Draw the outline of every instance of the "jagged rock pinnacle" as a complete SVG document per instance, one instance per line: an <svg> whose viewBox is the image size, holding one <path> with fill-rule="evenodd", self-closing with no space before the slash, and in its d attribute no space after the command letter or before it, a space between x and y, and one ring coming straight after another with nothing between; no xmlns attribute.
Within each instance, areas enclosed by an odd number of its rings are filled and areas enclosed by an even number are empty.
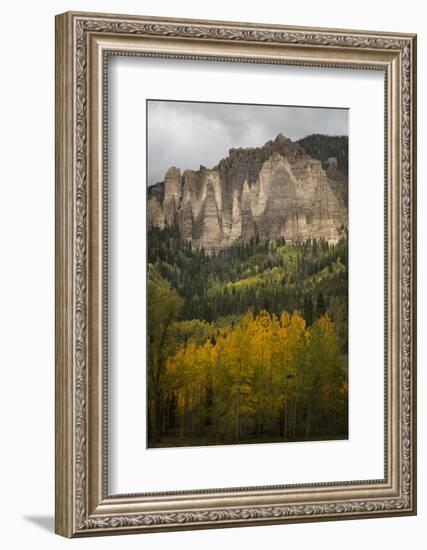
<svg viewBox="0 0 427 550"><path fill-rule="evenodd" d="M216 167L209 169L201 165L199 170L183 170L172 167L167 171L163 185L157 184L148 197L148 223L153 226L162 227L178 223L182 239L192 242L193 246L213 250L225 248L239 240L247 241L256 235L262 240L272 240L282 236L288 241L304 240L308 238L322 238L334 243L341 237L343 228L347 226L347 209L335 181L331 179L338 173L335 159L329 159L326 173L321 162L310 157L300 145L279 133L274 139L266 142L263 147L245 148L231 148L228 157L220 161Z"/></svg>

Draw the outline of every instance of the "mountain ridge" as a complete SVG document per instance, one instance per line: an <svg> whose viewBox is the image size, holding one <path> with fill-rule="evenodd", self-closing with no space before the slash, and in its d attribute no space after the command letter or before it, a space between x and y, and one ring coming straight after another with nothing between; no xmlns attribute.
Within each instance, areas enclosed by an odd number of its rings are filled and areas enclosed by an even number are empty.
<svg viewBox="0 0 427 550"><path fill-rule="evenodd" d="M221 250L240 240L245 241L255 238L270 240L280 237L290 241L298 241L310 238L323 238L330 242L337 242L341 237L347 224L347 175L341 171L338 162L342 164L347 152L337 149L340 156L320 160L313 158L306 149L320 151L319 139L309 142L305 148L297 141L293 141L279 133L274 140L269 140L262 147L230 148L228 156L220 160L211 170L201 165L199 170L182 170L173 166L167 170L164 180L148 188L148 225L160 228L177 224L182 239L208 251ZM344 145L337 142L335 149ZM332 150L324 147L321 152Z"/></svg>

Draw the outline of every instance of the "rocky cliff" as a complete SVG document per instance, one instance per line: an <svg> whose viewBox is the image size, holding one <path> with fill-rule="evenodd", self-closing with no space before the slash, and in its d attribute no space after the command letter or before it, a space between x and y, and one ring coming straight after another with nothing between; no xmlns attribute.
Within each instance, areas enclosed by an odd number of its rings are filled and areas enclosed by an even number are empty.
<svg viewBox="0 0 427 550"><path fill-rule="evenodd" d="M304 240L308 238L324 238L330 242L337 242L348 223L346 199L342 192L342 181L348 179L339 171L335 158L330 158L325 170L320 160L313 159L298 142L294 142L280 134L275 139L258 148L230 149L229 156L221 160L217 166L209 170L201 165L199 170L181 170L175 167L168 168L164 181L148 188L148 225L161 228L177 223L183 240L191 241L194 247L203 247L209 251L225 248L238 240L247 241L251 239L270 240L280 237L290 241Z"/></svg>

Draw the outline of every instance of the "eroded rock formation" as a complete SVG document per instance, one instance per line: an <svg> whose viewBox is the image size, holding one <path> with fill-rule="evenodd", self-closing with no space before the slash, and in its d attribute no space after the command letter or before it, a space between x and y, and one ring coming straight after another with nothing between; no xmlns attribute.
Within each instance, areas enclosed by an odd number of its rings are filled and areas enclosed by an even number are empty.
<svg viewBox="0 0 427 550"><path fill-rule="evenodd" d="M200 170L185 170L182 174L179 168L172 167L167 171L164 181L150 187L148 191L148 224L160 228L177 223L182 240L191 241L194 247L203 247L209 251L225 248L238 240L247 241L251 239L270 240L280 237L290 241L297 241L309 238L324 238L330 242L338 241L348 223L346 199L341 190L344 176L339 170L335 159L330 158L325 172L320 161L310 157L300 145L279 134L275 139L258 148L230 149L229 156L221 160L217 166L211 169L200 166Z"/></svg>

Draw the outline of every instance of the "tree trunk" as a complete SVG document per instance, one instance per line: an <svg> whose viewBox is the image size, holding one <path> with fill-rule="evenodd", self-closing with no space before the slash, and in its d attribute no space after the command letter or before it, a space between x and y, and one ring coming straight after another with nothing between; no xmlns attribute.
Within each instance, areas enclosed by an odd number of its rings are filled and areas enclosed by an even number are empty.
<svg viewBox="0 0 427 550"><path fill-rule="evenodd" d="M296 436L296 427L297 409L297 397L296 395L294 402L294 407L293 422L293 426L292 435L294 439Z"/></svg>
<svg viewBox="0 0 427 550"><path fill-rule="evenodd" d="M287 402L285 399L283 409L283 439L286 440L287 436Z"/></svg>
<svg viewBox="0 0 427 550"><path fill-rule="evenodd" d="M160 391L154 391L153 394L154 400L153 398L154 404L154 413L152 416L152 440L157 443L160 442L161 436L161 410Z"/></svg>
<svg viewBox="0 0 427 550"><path fill-rule="evenodd" d="M174 420L174 426L175 436L179 435L178 434L179 426L179 403L178 392L179 391L175 390L174 395L174 404L175 408L174 411L175 415Z"/></svg>
<svg viewBox="0 0 427 550"><path fill-rule="evenodd" d="M311 400L309 400L308 404L306 420L305 433L305 437L307 440L310 436L311 430L311 423L312 411Z"/></svg>
<svg viewBox="0 0 427 550"><path fill-rule="evenodd" d="M237 390L236 407L236 413L235 432L235 437L237 443L239 440L239 425L240 405L240 387L239 385Z"/></svg>

